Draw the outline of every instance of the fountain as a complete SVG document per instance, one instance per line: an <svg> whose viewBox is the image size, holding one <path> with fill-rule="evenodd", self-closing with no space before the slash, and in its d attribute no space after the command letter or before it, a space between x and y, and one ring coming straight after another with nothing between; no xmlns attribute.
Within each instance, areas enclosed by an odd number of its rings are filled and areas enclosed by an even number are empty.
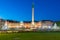
<svg viewBox="0 0 60 40"><path fill-rule="evenodd" d="M8 28L5 24L2 28L2 30L7 30Z"/></svg>
<svg viewBox="0 0 60 40"><path fill-rule="evenodd" d="M52 28L52 29L57 30L59 30L60 29L57 25L56 22L53 27Z"/></svg>
<svg viewBox="0 0 60 40"><path fill-rule="evenodd" d="M2 26L2 30L8 30L7 21L4 22L6 23Z"/></svg>

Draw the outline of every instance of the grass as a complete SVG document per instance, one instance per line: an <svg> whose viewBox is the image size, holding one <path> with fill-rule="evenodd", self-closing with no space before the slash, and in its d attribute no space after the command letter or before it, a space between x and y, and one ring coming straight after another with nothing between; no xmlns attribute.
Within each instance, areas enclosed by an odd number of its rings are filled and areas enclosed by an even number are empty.
<svg viewBox="0 0 60 40"><path fill-rule="evenodd" d="M60 40L60 32L35 32L37 33L33 32L23 32L19 33L0 33L0 40Z"/></svg>

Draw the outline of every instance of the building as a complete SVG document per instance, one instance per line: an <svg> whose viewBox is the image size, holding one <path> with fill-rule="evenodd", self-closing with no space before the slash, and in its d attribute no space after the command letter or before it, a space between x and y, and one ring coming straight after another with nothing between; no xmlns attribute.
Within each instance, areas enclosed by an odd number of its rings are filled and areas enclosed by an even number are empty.
<svg viewBox="0 0 60 40"><path fill-rule="evenodd" d="M22 29L26 28L24 29L32 29L43 28L43 29L50 28L53 26L53 21L49 20L36 21L35 22L34 15L34 3L32 3L32 20L30 21L23 21L19 22L21 21L10 20L6 20L0 19L0 28L2 28L2 30L8 30L6 29L10 30L8 29L13 30L17 30L22 28Z"/></svg>
<svg viewBox="0 0 60 40"><path fill-rule="evenodd" d="M42 27L40 28L46 29L50 29L53 25L54 22L50 20L42 20Z"/></svg>

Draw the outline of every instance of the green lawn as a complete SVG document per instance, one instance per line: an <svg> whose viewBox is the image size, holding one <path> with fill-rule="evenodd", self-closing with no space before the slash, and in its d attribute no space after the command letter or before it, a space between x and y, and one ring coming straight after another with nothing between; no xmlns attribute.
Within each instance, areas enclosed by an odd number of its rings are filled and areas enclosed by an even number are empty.
<svg viewBox="0 0 60 40"><path fill-rule="evenodd" d="M0 40L60 40L60 32L56 33L58 32L35 32L37 33L33 32L31 32L27 33L29 32L25 32L23 33L0 33Z"/></svg>

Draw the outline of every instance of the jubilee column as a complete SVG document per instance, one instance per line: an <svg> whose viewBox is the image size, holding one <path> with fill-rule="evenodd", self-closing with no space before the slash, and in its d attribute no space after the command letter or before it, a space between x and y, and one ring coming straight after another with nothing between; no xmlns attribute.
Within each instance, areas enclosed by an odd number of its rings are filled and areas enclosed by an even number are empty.
<svg viewBox="0 0 60 40"><path fill-rule="evenodd" d="M32 3L32 25L34 25L34 3Z"/></svg>

